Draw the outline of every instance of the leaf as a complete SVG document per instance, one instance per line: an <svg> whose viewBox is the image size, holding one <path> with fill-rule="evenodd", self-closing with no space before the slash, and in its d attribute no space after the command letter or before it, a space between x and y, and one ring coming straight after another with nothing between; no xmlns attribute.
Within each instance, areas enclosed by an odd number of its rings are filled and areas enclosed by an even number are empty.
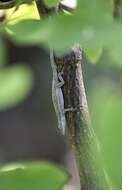
<svg viewBox="0 0 122 190"><path fill-rule="evenodd" d="M85 13L86 14L91 13L89 14L93 13L105 15L108 16L106 15L111 15L112 17L113 9L113 0L92 0L90 4L89 1L90 0L78 0L78 6L79 12L81 8L83 11L84 9L83 14ZM82 15L82 12L81 13Z"/></svg>
<svg viewBox="0 0 122 190"><path fill-rule="evenodd" d="M87 5L85 9L84 10L82 6L78 12L76 12L72 15L59 15L51 16L48 18L38 22L33 20L24 21L16 24L15 26L8 27L12 32L15 35L11 36L15 40L19 40L19 42L24 43L41 43L45 45L46 46L52 46L56 49L64 49L70 46L76 42L76 41L80 41L82 45L82 47L92 45L93 49L98 43L101 47L105 42L105 33L108 33L108 26L110 32L111 28L112 23L113 25L112 15L108 14L106 14L106 11L100 12L99 10L95 9L97 12L93 11L92 7L89 3L85 4Z"/></svg>
<svg viewBox="0 0 122 190"><path fill-rule="evenodd" d="M29 93L32 88L33 83L33 79L32 74L30 68L27 67L23 65L17 65L15 66L9 67L1 69L0 72L0 111L7 109L13 106L14 106L22 101Z"/></svg>
<svg viewBox="0 0 122 190"><path fill-rule="evenodd" d="M85 53L87 57L91 63L96 63L99 59L102 53L102 47L95 47L97 48L93 47L95 48L91 47L91 48L86 47L85 49L84 47Z"/></svg>
<svg viewBox="0 0 122 190"><path fill-rule="evenodd" d="M94 128L96 131L100 141L102 152L102 158L104 162L108 174L111 181L115 187L115 189L122 189L122 182L121 178L122 174L122 163L121 165L122 157L122 148L121 150L122 144L122 115L121 117L122 109L122 102L121 91L120 93L116 91L110 90L110 87L106 89L105 83L103 89L101 84L99 89L99 87L98 86L95 92L92 104L93 106L92 111L93 109L92 115L92 119Z"/></svg>
<svg viewBox="0 0 122 190"><path fill-rule="evenodd" d="M47 46L52 46L56 49L64 49L71 45L80 40L83 47L87 44L89 43L91 45L100 44L101 46L103 40L102 36L100 32L102 25L99 24L101 23L95 23L95 21L98 22L98 20L94 20L94 23L92 23L92 19L94 19L95 18L88 19L87 17L85 21L80 18L79 15L57 15L59 16L51 17L43 21L29 20L18 23L14 26L9 26L8 29L11 30L14 35L10 36L14 39L22 43L42 43ZM108 25L107 19L106 21L103 21L106 27L107 24ZM96 30L96 26L98 27ZM82 26L81 24L82 21Z"/></svg>
<svg viewBox="0 0 122 190"><path fill-rule="evenodd" d="M121 70L122 68L122 54L121 49L116 47L113 47L109 49L109 54L113 62L114 61L116 64L116 66L120 68Z"/></svg>
<svg viewBox="0 0 122 190"><path fill-rule="evenodd" d="M69 177L68 176L63 169L59 168L55 165L50 163L44 162L36 162L38 163L23 164L24 167L20 167L20 168L5 172L6 171L1 171L0 174L0 189L5 190L59 190L67 181Z"/></svg>
<svg viewBox="0 0 122 190"><path fill-rule="evenodd" d="M103 48L111 49L111 47L115 47L113 48L118 49L120 53L122 47L121 38L120 39L122 28L121 23L114 21L112 17L113 12L112 11L112 0L93 0L91 5L88 0L83 0L78 2L78 8L73 15L64 15L66 14L59 15L55 15L51 16L46 19L40 21L34 20L30 20L22 21L12 26L7 25L7 29L10 33L11 38L15 41L22 43L29 43L34 44L36 43L44 45L46 48L51 46L55 48L54 49L63 51L70 46L71 46L78 41L87 53L89 59L94 63L100 56Z"/></svg>
<svg viewBox="0 0 122 190"><path fill-rule="evenodd" d="M39 16L36 5L35 4L34 2L33 4L29 4L25 5L24 4L19 6L15 12L15 7L11 9L9 9L6 11L6 15L8 24L14 24L22 20L29 19L39 19Z"/></svg>
<svg viewBox="0 0 122 190"><path fill-rule="evenodd" d="M59 0L44 0L45 4L49 7L57 6L55 5L57 4L61 1Z"/></svg>
<svg viewBox="0 0 122 190"><path fill-rule="evenodd" d="M75 30L78 34L75 38L78 36L80 31L78 30L76 30L78 22L75 23L76 27L75 29L75 26L71 24L74 18L74 17L68 15L67 14L66 19L64 15L60 15L62 16L52 17L43 21L30 20L24 21L19 23L14 26L9 26L8 29L11 30L14 35L12 36L14 40L16 40L22 43L42 43L47 46L52 46L58 49L62 49L67 46L74 42L74 32ZM63 28L66 28L67 26L67 31ZM60 35L60 39L59 37Z"/></svg>

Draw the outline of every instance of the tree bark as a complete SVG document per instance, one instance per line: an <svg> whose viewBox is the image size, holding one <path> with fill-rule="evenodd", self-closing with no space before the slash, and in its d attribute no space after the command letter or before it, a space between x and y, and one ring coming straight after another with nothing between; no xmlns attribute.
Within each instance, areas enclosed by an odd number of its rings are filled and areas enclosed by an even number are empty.
<svg viewBox="0 0 122 190"><path fill-rule="evenodd" d="M106 179L104 171L102 166L100 162L100 154L98 148L97 140L94 133L93 129L92 129L90 120L88 107L86 97L83 79L82 70L82 64L84 64L83 55L82 51L79 46L80 45L75 45L70 51L68 54L61 56L57 56L55 55L54 59L57 66L58 72L63 71L64 86L62 87L64 98L65 105L65 109L70 111L66 111L67 130L67 134L69 141L69 142L75 153L80 177L81 189L84 190L108 190L110 189Z"/></svg>

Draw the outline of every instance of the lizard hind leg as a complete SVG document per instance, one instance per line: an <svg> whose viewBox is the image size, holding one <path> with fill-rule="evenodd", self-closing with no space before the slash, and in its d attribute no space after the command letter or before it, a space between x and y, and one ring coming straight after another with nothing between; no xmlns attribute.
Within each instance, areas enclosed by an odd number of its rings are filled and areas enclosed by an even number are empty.
<svg viewBox="0 0 122 190"><path fill-rule="evenodd" d="M62 76L63 72L64 71L62 71L58 73L58 77L59 81L57 83L57 87L61 88L64 84L64 80Z"/></svg>

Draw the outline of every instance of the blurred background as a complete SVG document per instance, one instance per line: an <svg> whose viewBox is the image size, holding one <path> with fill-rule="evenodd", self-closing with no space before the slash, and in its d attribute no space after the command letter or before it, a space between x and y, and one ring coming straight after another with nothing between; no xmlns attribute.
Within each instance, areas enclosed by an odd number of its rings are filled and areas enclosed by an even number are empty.
<svg viewBox="0 0 122 190"><path fill-rule="evenodd" d="M34 46L19 46L15 44L9 40L5 39L4 41L6 48L6 63L4 69L15 67L23 65L30 69L33 77L32 87L22 100L20 99L16 102L17 97L19 97L19 94L13 92L13 96L16 96L14 102L9 95L11 89L8 88L7 96L9 101L4 104L0 111L0 162L12 162L20 160L47 160L52 161L61 165L67 167L72 176L72 172L74 176L70 183L75 187L80 188L78 175L76 165L73 154L71 152L67 142L61 134L57 127L57 121L54 110L52 100L52 74L50 62L49 57L49 52L42 47ZM20 93L16 84L13 88ZM8 76L8 83L11 82L10 76ZM27 87L23 85L23 88L27 88ZM16 82L17 78L14 79Z"/></svg>
<svg viewBox="0 0 122 190"><path fill-rule="evenodd" d="M52 102L51 96L52 74L49 57L49 52L42 47L34 46L22 46L14 43L7 39L4 39L6 50L6 63L4 66L5 69L12 68L23 65L28 68L32 74L32 86L24 98L14 102L11 98L10 88L7 94L10 103L5 106L3 106L0 111L0 161L4 162L29 159L30 160L38 159L50 160L59 164L67 167L70 173L75 178L71 178L70 184L76 188L77 190L80 189L79 181L76 164L68 143L60 133L57 127L57 122ZM121 92L122 78L122 70L116 66L114 61L110 59L109 52L104 50L96 64L91 64L84 55L84 64L82 65L84 80L89 108L93 126L100 144L102 153L101 159L104 165L106 172L109 177L110 183L114 186L120 185L119 190L121 186L121 162L122 154L121 150L122 140L121 142L122 132L121 126L122 124L121 116L122 106L122 96ZM8 77L8 83L11 82L12 75ZM19 98L19 94L15 93L15 101L17 95ZM17 87L18 93L19 91Z"/></svg>

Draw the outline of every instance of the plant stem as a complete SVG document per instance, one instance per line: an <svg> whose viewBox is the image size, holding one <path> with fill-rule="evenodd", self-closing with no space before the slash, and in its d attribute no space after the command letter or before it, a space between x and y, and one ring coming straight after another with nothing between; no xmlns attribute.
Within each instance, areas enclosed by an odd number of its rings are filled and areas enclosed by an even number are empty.
<svg viewBox="0 0 122 190"><path fill-rule="evenodd" d="M75 45L67 55L61 56L55 56L55 60L57 67L58 71L59 70L63 68L63 73L64 73L63 77L64 81L63 91L65 104L65 108L74 108L70 110L72 111L67 111L66 113L67 127L68 128L67 133L69 141L75 153L80 177L81 189L84 190L109 190L110 188L107 182L103 168L100 162L100 153L99 153L97 141L90 123L90 120L88 108L85 91L82 73L82 64L84 64L84 62L81 49L80 49L79 45Z"/></svg>
<svg viewBox="0 0 122 190"><path fill-rule="evenodd" d="M54 55L54 60L57 67L58 72L63 71L64 86L62 88L64 99L65 104L65 108L71 108L73 111L66 111L67 131L67 135L69 142L71 146L75 152L79 173L80 177L81 189L84 190L109 190L110 188L107 182L103 168L100 162L100 155L98 149L96 138L90 123L90 120L88 108L85 91L82 73L82 65L84 62L81 49L80 49L79 45L75 45L74 47L70 49L66 55ZM42 2L39 6L39 0L37 5L40 15L44 14L44 12L47 16L47 11L45 13L44 8L45 5ZM46 6L45 9L48 10Z"/></svg>

